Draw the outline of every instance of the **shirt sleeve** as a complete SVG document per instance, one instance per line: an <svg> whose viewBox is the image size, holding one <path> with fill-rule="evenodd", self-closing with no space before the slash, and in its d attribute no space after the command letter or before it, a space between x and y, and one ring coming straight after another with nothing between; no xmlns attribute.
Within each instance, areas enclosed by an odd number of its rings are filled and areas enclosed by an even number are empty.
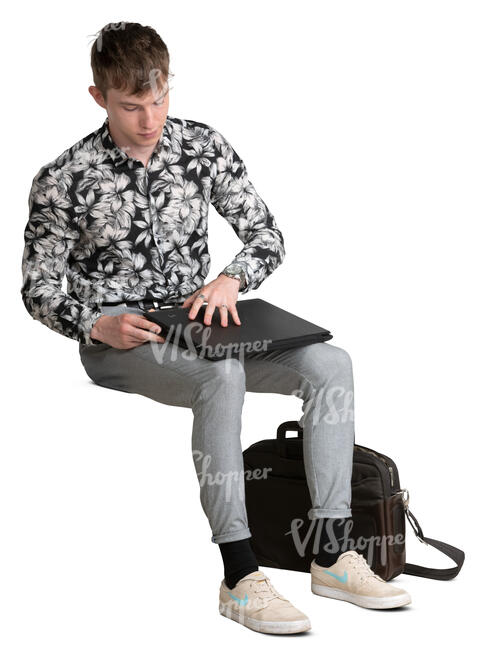
<svg viewBox="0 0 488 650"><path fill-rule="evenodd" d="M44 166L34 178L29 196L29 217L24 232L24 249L22 263L22 279L21 294L24 305L31 316L53 330L67 337L88 345L94 345L102 343L90 337L90 332L94 322L103 314L98 308L85 305L62 290L62 281L66 273L68 257L80 234L74 222L70 201L65 183L52 167Z"/></svg>
<svg viewBox="0 0 488 650"><path fill-rule="evenodd" d="M210 200L218 213L228 221L239 238L245 245L230 263L237 263L244 267L246 278L245 287L239 291L244 294L253 289L257 289L266 278L281 264L285 256L284 239L282 233L278 228L274 217L263 200L258 194L248 176L246 166L234 149L221 133L212 128L212 132L217 156L212 164L212 174L213 180Z"/></svg>

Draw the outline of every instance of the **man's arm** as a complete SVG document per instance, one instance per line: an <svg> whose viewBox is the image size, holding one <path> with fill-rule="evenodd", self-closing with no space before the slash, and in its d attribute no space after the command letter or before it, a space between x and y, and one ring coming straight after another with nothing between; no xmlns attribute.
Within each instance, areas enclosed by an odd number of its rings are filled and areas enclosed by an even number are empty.
<svg viewBox="0 0 488 650"><path fill-rule="evenodd" d="M25 307L32 317L58 333L88 345L100 343L90 337L90 332L94 323L103 313L96 308L90 308L67 294L61 289L62 281L66 271L66 263L71 250L79 237L79 232L75 225L70 201L65 183L59 173L50 166L44 166L34 178L29 197L29 217L24 233L25 244L22 263L22 280L21 294Z"/></svg>
<svg viewBox="0 0 488 650"><path fill-rule="evenodd" d="M283 261L285 254L283 235L277 226L275 219L249 179L245 164L222 134L212 128L212 134L218 156L212 171L214 178L211 190L211 201L218 213L228 221L239 238L245 245L230 263L238 263L244 267L246 278L246 285L239 291L244 294L253 289L257 289L261 284Z"/></svg>

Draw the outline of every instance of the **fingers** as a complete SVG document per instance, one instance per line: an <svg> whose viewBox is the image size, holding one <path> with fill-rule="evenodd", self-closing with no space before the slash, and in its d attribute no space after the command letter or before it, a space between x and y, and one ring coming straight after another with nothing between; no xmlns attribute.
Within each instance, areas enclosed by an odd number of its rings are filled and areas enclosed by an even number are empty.
<svg viewBox="0 0 488 650"><path fill-rule="evenodd" d="M132 325L136 327L153 331L160 332L161 329L159 325L141 315L127 313L123 315L126 316L131 317L127 319Z"/></svg>
<svg viewBox="0 0 488 650"><path fill-rule="evenodd" d="M204 324L208 326L211 324L214 311L215 311L215 303L210 301L207 305L203 319ZM188 315L188 317L192 319L195 318L200 308L204 306L204 299L197 296L194 301L191 309Z"/></svg>
<svg viewBox="0 0 488 650"><path fill-rule="evenodd" d="M153 331L148 331L144 329L130 325L126 331L126 334L131 337L137 341L141 342L152 341L161 343L165 341L165 338L157 334Z"/></svg>
<svg viewBox="0 0 488 650"><path fill-rule="evenodd" d="M237 311L236 305L232 303L226 307L218 306L219 310L221 319L221 326L226 327L228 326L228 312L230 312L233 320L236 325L242 325ZM206 326L210 326L211 325L214 312L217 306L215 302L210 301L207 305L204 316L203 321ZM195 314L197 311L195 309ZM191 310L189 315L190 317Z"/></svg>
<svg viewBox="0 0 488 650"><path fill-rule="evenodd" d="M218 298L221 304L217 305L217 301L213 299L212 290L207 288L206 292L203 288L185 300L182 307L187 307L192 305L188 315L189 319L194 319L197 315L200 309L205 306L205 299L200 296L203 294L210 293L207 297L207 307L206 305L203 321L206 326L211 326L213 315L217 306L219 307L221 324L224 328L228 326L228 313L229 311L235 324L242 325L236 307L236 302L234 298ZM228 307L221 307L222 303Z"/></svg>
<svg viewBox="0 0 488 650"><path fill-rule="evenodd" d="M204 316L204 324L208 326L209 325L211 324L214 311L215 311L215 303L211 302L207 304L207 307Z"/></svg>
<svg viewBox="0 0 488 650"><path fill-rule="evenodd" d="M237 309L235 304L231 304L226 307L220 306L219 307L220 314L221 318L221 326L226 327L228 326L228 311L230 312L232 317L235 324L242 325L238 314ZM216 307L215 303L211 302L207 306L204 317L204 321L205 325L209 326L212 322L212 318Z"/></svg>
<svg viewBox="0 0 488 650"><path fill-rule="evenodd" d="M224 307L219 307L220 314L221 318L221 324L224 328L228 326L228 309Z"/></svg>
<svg viewBox="0 0 488 650"><path fill-rule="evenodd" d="M199 290L195 292L185 300L181 306L182 308L186 308L193 304L198 294L201 293L202 289Z"/></svg>
<svg viewBox="0 0 488 650"><path fill-rule="evenodd" d="M164 342L165 338L158 335L161 330L159 325L137 314L125 313L121 315L121 322L120 329L123 336L142 342L150 341L159 342Z"/></svg>
<svg viewBox="0 0 488 650"><path fill-rule="evenodd" d="M230 312L234 322L238 325L241 325L241 323L237 310L236 304L231 304L231 305L227 307ZM228 311L226 310L224 309L224 311Z"/></svg>
<svg viewBox="0 0 488 650"><path fill-rule="evenodd" d="M192 306L188 315L188 317L192 319L195 318L199 310L204 304L204 302L205 302L203 298L199 297L200 293L193 298L194 299L190 298L191 301L192 299Z"/></svg>

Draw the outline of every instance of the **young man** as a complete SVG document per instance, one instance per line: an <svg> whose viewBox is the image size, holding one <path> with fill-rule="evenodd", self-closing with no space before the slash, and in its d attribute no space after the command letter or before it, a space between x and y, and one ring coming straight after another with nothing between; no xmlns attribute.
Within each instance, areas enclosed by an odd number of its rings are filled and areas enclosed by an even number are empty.
<svg viewBox="0 0 488 650"><path fill-rule="evenodd" d="M220 590L220 613L260 632L293 633L310 629L310 619L276 591L265 574L260 571L251 547L244 495L243 460L240 440L242 407L246 391L296 395L303 400L304 463L313 506L309 518L323 520L320 552L311 565L313 593L341 599L366 607L389 608L410 603L410 595L377 577L357 551L332 551L325 546L332 536L341 540L351 512L351 478L354 437L352 365L347 351L324 342L290 350L253 352L243 362L234 358L216 361L188 357L181 348L163 340L156 325L143 316L143 310L171 304L188 308L191 321L202 309L206 325L217 308L222 326L240 322L236 305L238 295L257 288L282 263L285 253L283 237L272 214L251 183L242 160L222 134L207 124L168 115L169 56L166 46L154 30L135 22L105 25L94 42L90 56L95 85L88 87L91 96L108 114L103 124L42 168L34 179L29 199L30 216L25 231L22 297L29 314L53 330L79 342L79 353L88 377L101 386L142 395L163 403L191 408L194 415L192 442L194 465L200 481L200 499L212 530L211 541L218 544L225 564ZM210 202L229 223L245 246L214 279L205 284L210 264L207 242L207 216ZM202 478L218 474L235 477L232 485ZM161 359L155 352L157 342L165 343ZM60 287L66 273L67 293ZM330 417L332 409L343 417Z"/></svg>

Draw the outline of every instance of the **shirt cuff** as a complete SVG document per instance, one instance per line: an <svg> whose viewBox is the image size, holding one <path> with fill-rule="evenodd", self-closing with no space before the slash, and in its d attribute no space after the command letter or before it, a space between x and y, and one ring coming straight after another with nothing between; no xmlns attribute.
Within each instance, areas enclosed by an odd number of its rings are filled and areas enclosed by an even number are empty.
<svg viewBox="0 0 488 650"><path fill-rule="evenodd" d="M234 259L228 266L235 264L239 266L239 267L243 269L245 278L244 279L243 286L239 285L239 291L245 291L249 288L250 282L250 271L248 265L243 261L239 259Z"/></svg>
<svg viewBox="0 0 488 650"><path fill-rule="evenodd" d="M79 326L80 330L79 341L89 346L100 345L102 344L102 342L92 338L90 335L93 326L98 318L104 314L99 309L93 310L89 310L86 307L87 313L84 311L80 320Z"/></svg>

